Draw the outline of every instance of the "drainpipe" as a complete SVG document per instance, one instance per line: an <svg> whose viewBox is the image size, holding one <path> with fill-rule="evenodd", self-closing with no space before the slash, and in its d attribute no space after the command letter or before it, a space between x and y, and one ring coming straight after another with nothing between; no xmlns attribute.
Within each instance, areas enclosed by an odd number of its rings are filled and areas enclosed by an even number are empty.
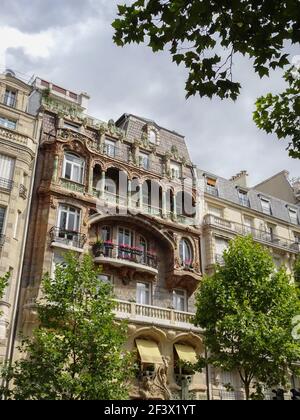
<svg viewBox="0 0 300 420"><path fill-rule="evenodd" d="M205 366L206 372L206 377L207 395L207 400L209 401L211 399L210 396L210 371L209 366L207 362L208 355L207 348L205 345L205 358L206 362Z"/></svg>
<svg viewBox="0 0 300 420"><path fill-rule="evenodd" d="M14 346L16 338L20 308L19 309L20 302L22 283L23 266L28 233L29 221L35 179L36 169L39 151L40 139L40 135L37 141L37 146L36 155L34 159L34 164L29 192L28 197L28 202L27 206L24 232L22 241L20 262L20 266L17 278L15 293L13 304L13 309L10 322L10 329L6 353L4 361L4 365L9 367L12 365L14 352ZM42 122L42 118L38 117L38 123L35 127L34 138L36 139L41 127ZM8 387L10 385L3 380L2 381L2 385Z"/></svg>

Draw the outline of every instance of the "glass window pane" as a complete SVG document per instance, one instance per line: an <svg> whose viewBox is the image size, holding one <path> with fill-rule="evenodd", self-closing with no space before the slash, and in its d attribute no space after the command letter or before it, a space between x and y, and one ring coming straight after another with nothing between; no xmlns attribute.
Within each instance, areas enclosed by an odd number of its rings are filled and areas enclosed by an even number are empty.
<svg viewBox="0 0 300 420"><path fill-rule="evenodd" d="M4 227L4 223L5 213L6 209L2 207L0 207L0 234L3 234Z"/></svg>

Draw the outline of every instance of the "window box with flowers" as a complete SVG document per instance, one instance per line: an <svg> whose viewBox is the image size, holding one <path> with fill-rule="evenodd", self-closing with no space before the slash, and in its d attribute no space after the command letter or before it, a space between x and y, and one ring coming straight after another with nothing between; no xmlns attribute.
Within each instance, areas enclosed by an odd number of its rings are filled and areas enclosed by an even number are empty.
<svg viewBox="0 0 300 420"><path fill-rule="evenodd" d="M113 249L115 246L115 244L111 241L104 241L104 247L108 249Z"/></svg>

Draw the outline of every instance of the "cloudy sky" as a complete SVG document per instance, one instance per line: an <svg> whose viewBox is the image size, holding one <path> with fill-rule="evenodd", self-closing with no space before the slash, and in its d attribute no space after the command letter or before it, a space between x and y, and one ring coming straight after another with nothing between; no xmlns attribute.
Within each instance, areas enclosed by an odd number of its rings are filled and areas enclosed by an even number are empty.
<svg viewBox="0 0 300 420"><path fill-rule="evenodd" d="M201 168L225 177L229 177L245 169L249 172L251 186L283 169L290 171L291 177L300 176L299 161L290 159L285 149L285 144L259 131L252 120L255 98L270 91L280 91L283 86L280 73L273 73L271 78L260 80L254 73L248 60L239 57L235 60L234 75L242 82L243 88L242 94L237 102L203 99L196 97L186 101L184 87L186 75L184 70L172 63L168 52L153 54L147 47L135 45L123 48L116 47L112 40L113 31L111 23L116 15L116 5L124 0L30 0L1 0L0 27L0 72L6 67L14 69L18 75L29 77L34 74L74 91L87 91L91 96L89 114L103 120L116 119L125 112L132 113L155 120L158 124L185 135L193 162Z"/></svg>

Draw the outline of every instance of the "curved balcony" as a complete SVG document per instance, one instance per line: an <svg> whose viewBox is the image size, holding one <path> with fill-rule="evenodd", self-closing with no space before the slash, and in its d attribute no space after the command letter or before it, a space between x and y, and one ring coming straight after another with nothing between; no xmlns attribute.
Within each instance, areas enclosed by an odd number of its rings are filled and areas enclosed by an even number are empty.
<svg viewBox="0 0 300 420"><path fill-rule="evenodd" d="M78 232L74 232L55 227L53 227L49 233L51 240L51 246L56 247L62 248L68 250L74 250L78 251L83 252L83 248L86 241L86 236Z"/></svg>
<svg viewBox="0 0 300 420"><path fill-rule="evenodd" d="M125 246L127 245L118 245L111 242L107 242L100 245L93 245L94 261L103 264L109 264L113 266L120 267L127 267L132 268L140 272L145 272L150 274L157 275L158 273L158 260L156 255L149 253L144 253L140 248Z"/></svg>

